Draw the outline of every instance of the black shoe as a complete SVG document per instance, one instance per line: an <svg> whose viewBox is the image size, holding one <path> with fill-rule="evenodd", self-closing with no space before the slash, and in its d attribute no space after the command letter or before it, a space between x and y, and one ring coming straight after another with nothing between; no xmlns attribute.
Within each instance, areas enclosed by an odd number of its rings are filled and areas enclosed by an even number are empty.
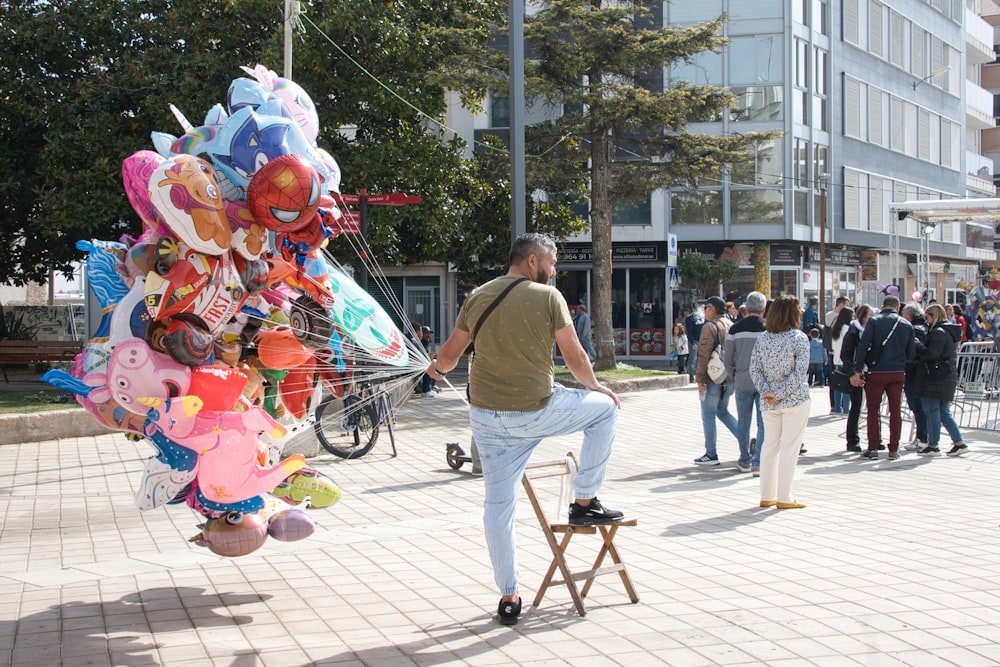
<svg viewBox="0 0 1000 667"><path fill-rule="evenodd" d="M509 626L516 625L522 608L522 599L519 597L515 604L515 602L501 600L498 606L497 618L500 624Z"/></svg>
<svg viewBox="0 0 1000 667"><path fill-rule="evenodd" d="M853 452L861 452L862 450L861 446L859 445L849 445L846 447L846 451Z"/></svg>
<svg viewBox="0 0 1000 667"><path fill-rule="evenodd" d="M622 512L609 509L603 506L595 496L587 506L581 506L574 502L569 506L569 524L585 526L592 525L612 523L621 520L624 516Z"/></svg>
<svg viewBox="0 0 1000 667"><path fill-rule="evenodd" d="M878 460L879 456L877 450L866 450L861 454L861 458L864 459Z"/></svg>
<svg viewBox="0 0 1000 667"><path fill-rule="evenodd" d="M877 448L879 451L883 451L886 450L886 446L883 444L879 444Z"/></svg>

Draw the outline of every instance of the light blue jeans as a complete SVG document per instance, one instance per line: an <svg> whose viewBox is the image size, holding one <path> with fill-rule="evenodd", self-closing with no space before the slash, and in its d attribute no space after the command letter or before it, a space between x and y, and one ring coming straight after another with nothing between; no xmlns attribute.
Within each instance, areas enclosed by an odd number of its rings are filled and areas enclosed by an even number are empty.
<svg viewBox="0 0 1000 667"><path fill-rule="evenodd" d="M739 464L760 468L760 453L764 443L764 428L761 412L759 391L736 388L735 397L737 410L738 436L740 455ZM749 445L752 415L756 408L756 448L751 456Z"/></svg>
<svg viewBox="0 0 1000 667"><path fill-rule="evenodd" d="M927 446L932 447L939 447L941 426L945 428L954 443L963 443L962 435L959 428L950 411L950 401L927 398L921 398L927 427Z"/></svg>
<svg viewBox="0 0 1000 667"><path fill-rule="evenodd" d="M693 382L697 368L698 352L699 345L694 343L690 344L690 352L688 362L688 367L689 381Z"/></svg>
<svg viewBox="0 0 1000 667"><path fill-rule="evenodd" d="M734 390L734 383L717 384L708 382L705 395L701 397L701 412L705 442L705 453L710 457L717 457L717 442L716 419L722 422L738 440L738 424L736 419L728 410L729 399Z"/></svg>
<svg viewBox="0 0 1000 667"><path fill-rule="evenodd" d="M573 483L575 498L593 498L603 483L615 436L618 409L611 398L601 393L567 388L557 384L547 406L542 410L531 412L505 412L472 407L470 411L470 425L479 450L485 487L484 510L485 535L496 583L502 595L514 595L518 589L518 576L515 535L515 509L523 472L534 449L544 437L557 436L583 431L578 473Z"/></svg>

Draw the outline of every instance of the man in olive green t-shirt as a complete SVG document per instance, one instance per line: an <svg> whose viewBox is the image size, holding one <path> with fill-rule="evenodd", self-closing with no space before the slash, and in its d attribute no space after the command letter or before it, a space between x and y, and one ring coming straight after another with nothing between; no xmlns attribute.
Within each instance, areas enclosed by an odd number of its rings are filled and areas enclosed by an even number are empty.
<svg viewBox="0 0 1000 667"><path fill-rule="evenodd" d="M480 453L485 488L484 521L486 539L501 598L497 617L502 624L515 625L521 610L514 538L516 500L522 474L533 449L546 437L584 431L578 474L573 483L576 501L570 505L570 524L591 525L621 520L623 514L603 506L595 495L603 482L614 439L619 401L615 394L596 380L589 357L580 344L562 293L548 284L555 274L556 245L548 235L526 234L511 245L509 273L480 287L465 301L454 330L426 371L433 379L440 379L453 368L475 336L475 360L470 373L470 425ZM557 342L568 368L586 390L568 389L554 383L552 344ZM503 291L514 285L499 302Z"/></svg>

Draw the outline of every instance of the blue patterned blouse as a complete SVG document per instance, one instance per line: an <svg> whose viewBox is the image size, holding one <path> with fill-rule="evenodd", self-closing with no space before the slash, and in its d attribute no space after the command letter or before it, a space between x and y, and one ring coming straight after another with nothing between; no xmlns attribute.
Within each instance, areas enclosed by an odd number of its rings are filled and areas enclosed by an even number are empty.
<svg viewBox="0 0 1000 667"><path fill-rule="evenodd" d="M790 330L780 333L763 332L758 338L753 349L749 370L754 386L762 396L766 393L773 391L778 400L777 404L769 405L762 400L760 406L762 410L774 410L798 406L809 401L810 396L807 381L810 353L809 338L800 330Z"/></svg>

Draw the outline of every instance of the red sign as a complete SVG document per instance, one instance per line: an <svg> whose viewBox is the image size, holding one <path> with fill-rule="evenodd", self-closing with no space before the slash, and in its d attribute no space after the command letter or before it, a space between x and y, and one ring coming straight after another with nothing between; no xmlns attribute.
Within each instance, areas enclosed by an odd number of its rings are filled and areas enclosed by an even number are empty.
<svg viewBox="0 0 1000 667"><path fill-rule="evenodd" d="M403 193L392 193L388 194L366 195L365 198L367 204L374 205L401 206L411 204L418 204L422 202L422 197L415 195L407 195ZM333 194L332 196L345 206L355 206L361 204L361 195L347 194Z"/></svg>

